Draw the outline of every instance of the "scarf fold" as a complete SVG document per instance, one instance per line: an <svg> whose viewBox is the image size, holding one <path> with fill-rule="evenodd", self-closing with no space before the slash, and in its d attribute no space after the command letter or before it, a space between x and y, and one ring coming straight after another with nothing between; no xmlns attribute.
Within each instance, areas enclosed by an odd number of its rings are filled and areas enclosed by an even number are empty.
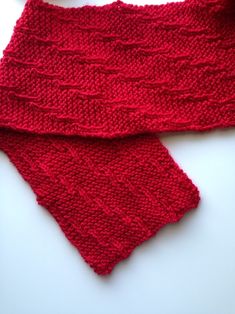
<svg viewBox="0 0 235 314"><path fill-rule="evenodd" d="M108 274L118 262L130 255L134 248L157 233L165 224L178 222L187 211L197 207L199 200L199 190L172 158L157 136L163 132L204 131L235 126L235 94L234 90L235 70L235 6L232 0L188 0L158 5L137 5L127 4L119 0L102 6L85 6L77 8L65 8L47 3L42 0L28 0L21 16L16 23L12 37L3 54L0 65L0 148L6 153L36 194L38 202L50 212L72 244L77 248L84 259L99 274Z"/></svg>

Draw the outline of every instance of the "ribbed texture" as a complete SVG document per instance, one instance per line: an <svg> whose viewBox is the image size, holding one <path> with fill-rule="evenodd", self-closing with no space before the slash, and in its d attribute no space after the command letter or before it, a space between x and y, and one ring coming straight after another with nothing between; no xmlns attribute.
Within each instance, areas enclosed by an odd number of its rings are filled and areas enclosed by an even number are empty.
<svg viewBox="0 0 235 314"><path fill-rule="evenodd" d="M234 90L235 70L235 29L234 6L231 0L188 0L184 2L138 6L117 1L103 6L86 6L78 8L63 8L46 3L41 0L28 0L21 17L17 22L10 42L4 52L0 67L0 148L4 150L36 194L38 202L50 211L68 238L79 250L84 259L100 274L110 273L116 263L128 256L135 247L152 236L167 223L173 223L181 219L186 212L199 204L198 189L173 160L154 133L192 130L199 131L235 126L235 94Z"/></svg>

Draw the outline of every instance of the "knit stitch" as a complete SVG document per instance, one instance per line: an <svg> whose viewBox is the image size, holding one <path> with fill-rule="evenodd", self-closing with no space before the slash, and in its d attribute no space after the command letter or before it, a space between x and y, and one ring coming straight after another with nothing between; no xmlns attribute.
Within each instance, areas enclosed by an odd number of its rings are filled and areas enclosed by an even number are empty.
<svg viewBox="0 0 235 314"><path fill-rule="evenodd" d="M118 262L130 255L134 248L157 233L165 224L178 222L187 211L197 207L199 200L199 190L174 161L158 138L157 133L177 131L202 131L235 126L235 95L234 91L235 69L235 7L231 0L188 0L158 5L137 5L127 4L119 0L102 6L86 6L75 8L65 8L46 3L42 0L28 0L21 16L15 25L14 32L0 63L0 148L6 153L36 194L38 203L45 207L52 214L71 243L77 247L83 257L98 274L108 274Z"/></svg>

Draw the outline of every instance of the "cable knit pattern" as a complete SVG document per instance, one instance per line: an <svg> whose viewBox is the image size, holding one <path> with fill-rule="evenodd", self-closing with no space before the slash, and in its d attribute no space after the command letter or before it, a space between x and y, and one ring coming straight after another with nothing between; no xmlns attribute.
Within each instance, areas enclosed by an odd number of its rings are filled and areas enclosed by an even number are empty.
<svg viewBox="0 0 235 314"><path fill-rule="evenodd" d="M120 0L101 6L85 6L77 8L65 8L46 3L42 0L28 0L21 17L17 22L10 42L4 51L0 66L0 148L5 151L24 178L31 186L37 196L37 201L50 211L67 237L79 250L82 256L98 274L108 274L118 262L130 255L135 247L152 236L165 224L177 222L187 211L196 207L199 201L199 190L174 161L158 139L156 133L178 131L201 131L235 126L235 94L234 90L235 70L235 6L231 0L190 0L159 5L139 5L126 4Z"/></svg>

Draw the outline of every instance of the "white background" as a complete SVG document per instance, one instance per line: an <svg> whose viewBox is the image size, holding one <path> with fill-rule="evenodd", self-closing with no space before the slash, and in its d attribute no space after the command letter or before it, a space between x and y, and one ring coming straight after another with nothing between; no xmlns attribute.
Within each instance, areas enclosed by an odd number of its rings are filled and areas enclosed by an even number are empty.
<svg viewBox="0 0 235 314"><path fill-rule="evenodd" d="M82 259L77 251L68 241L52 217L41 207L37 205L35 196L30 188L23 180L6 156L0 151L0 314L209 314L235 314L235 161L235 129L203 133L192 133L162 136L163 143L167 146L174 158L200 189L201 199L200 206L186 215L179 224L169 225L160 231L156 237L146 242L136 249L130 258L117 266L111 276L103 277L96 275ZM4 49L10 38L16 20L20 15L24 4L23 0L0 1L0 52ZM59 5L80 6L84 4L104 4L106 0L85 2L84 1L53 1ZM150 0L131 3L162 3L162 1Z"/></svg>

